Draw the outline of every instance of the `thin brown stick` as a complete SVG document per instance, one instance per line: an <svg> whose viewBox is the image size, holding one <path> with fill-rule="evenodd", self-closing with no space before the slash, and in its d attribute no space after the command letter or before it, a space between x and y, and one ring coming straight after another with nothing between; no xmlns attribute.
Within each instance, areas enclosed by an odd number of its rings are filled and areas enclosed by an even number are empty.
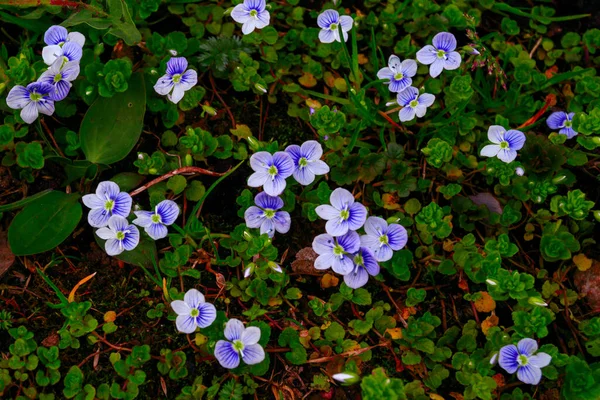
<svg viewBox="0 0 600 400"><path fill-rule="evenodd" d="M230 109L218 92L212 74L209 74L209 79L214 93L221 102L225 108L232 122L232 128L235 129L237 124L236 123L235 119Z"/></svg>
<svg viewBox="0 0 600 400"><path fill-rule="evenodd" d="M228 171L221 173L216 172L197 167L192 166L188 167L184 167L173 170L147 183L135 190L130 193L130 196L134 196L146 190L150 187L175 175L198 174L206 175L215 177L219 177L225 175Z"/></svg>

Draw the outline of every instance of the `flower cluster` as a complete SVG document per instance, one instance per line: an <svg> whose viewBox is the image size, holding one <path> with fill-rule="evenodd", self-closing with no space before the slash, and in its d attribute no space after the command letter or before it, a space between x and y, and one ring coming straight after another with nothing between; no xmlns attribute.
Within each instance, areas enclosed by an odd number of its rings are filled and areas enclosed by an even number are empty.
<svg viewBox="0 0 600 400"><path fill-rule="evenodd" d="M179 209L176 203L170 200L165 200L157 204L154 211L134 211L137 218L133 221L133 225L129 224L127 220L131 212L132 204L132 198L127 192L121 192L117 184L111 181L104 181L99 184L95 194L83 195L82 202L91 210L88 214L88 223L95 228L99 228L96 232L97 236L106 241L105 248L108 255L113 256L120 254L124 251L132 251L139 243L140 237L139 230L135 225L143 227L145 231L152 239L156 240L166 237L168 233L167 226L173 224L179 214Z"/></svg>
<svg viewBox="0 0 600 400"><path fill-rule="evenodd" d="M41 74L37 81L31 83L26 86L17 85L12 88L7 97L7 105L13 109L21 109L20 116L26 123L31 124L37 119L40 113L50 116L54 113L55 107L54 103L66 98L72 86L72 81L76 79L80 72L79 63L83 53L83 47L85 43L85 37L79 32L69 32L63 26L53 25L45 32L44 39L46 45L42 51L43 61L49 66L47 70Z"/></svg>
<svg viewBox="0 0 600 400"><path fill-rule="evenodd" d="M331 268L335 272L344 276L344 280L347 286L355 289L363 286L368 282L369 276L375 276L379 274L380 270L379 262L391 260L394 251L400 250L406 245L408 238L405 228L398 224L389 225L384 219L372 216L367 219L367 211L364 205L355 201L354 196L344 188L336 188L330 196L330 205L321 205L316 208L316 212L322 219L327 220L326 227L327 233L318 235L314 238L312 246L314 251L319 255L315 262L315 268L322 270ZM360 236L356 231L364 227L365 235Z"/></svg>

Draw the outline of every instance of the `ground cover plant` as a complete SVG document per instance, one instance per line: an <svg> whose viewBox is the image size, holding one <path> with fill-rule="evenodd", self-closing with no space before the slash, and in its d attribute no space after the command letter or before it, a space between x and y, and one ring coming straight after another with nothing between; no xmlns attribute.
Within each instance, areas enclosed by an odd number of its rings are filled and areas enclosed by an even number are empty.
<svg viewBox="0 0 600 400"><path fill-rule="evenodd" d="M463 0L315 1L79 0L0 0L0 109L0 397L20 399L433 399L600 399L600 365L600 12L593 2Z"/></svg>

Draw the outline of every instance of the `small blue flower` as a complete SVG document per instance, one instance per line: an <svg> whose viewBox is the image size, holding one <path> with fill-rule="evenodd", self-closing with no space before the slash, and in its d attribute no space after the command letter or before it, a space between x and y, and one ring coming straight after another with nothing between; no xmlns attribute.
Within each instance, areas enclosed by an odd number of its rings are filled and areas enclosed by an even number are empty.
<svg viewBox="0 0 600 400"><path fill-rule="evenodd" d="M371 216L366 221L364 227L366 235L361 236L361 245L372 251L376 260L382 262L390 260L393 255L393 251L397 251L401 249L406 245L408 238L407 232L405 228L398 224L393 224L389 225L384 219Z"/></svg>
<svg viewBox="0 0 600 400"><path fill-rule="evenodd" d="M38 82L43 82L51 85L54 87L54 91L50 94L50 98L54 101L61 101L67 96L72 86L72 81L76 79L80 72L80 67L78 62L69 62L64 64L54 63L38 78Z"/></svg>
<svg viewBox="0 0 600 400"><path fill-rule="evenodd" d="M523 168L521 167L517 167L515 170L516 175L521 176L523 176L525 172Z"/></svg>
<svg viewBox="0 0 600 400"><path fill-rule="evenodd" d="M195 86L197 82L197 72L192 69L187 70L188 63L185 57L173 57L167 63L166 74L159 78L157 82L154 86L154 90L161 95L167 95L167 98L172 102L176 104L182 99L186 91Z"/></svg>
<svg viewBox="0 0 600 400"><path fill-rule="evenodd" d="M549 128L555 130L559 130L558 134L566 135L569 140L579 134L572 127L572 120L575 114L575 113L567 113L563 111L559 111L557 112L553 112L548 118L546 122Z"/></svg>
<svg viewBox="0 0 600 400"><path fill-rule="evenodd" d="M504 162L508 163L514 161L517 155L517 150L520 150L524 146L526 139L525 135L521 131L515 130L506 131L502 126L496 125L491 125L488 130L488 138L493 144L484 146L480 153L481 156L490 157L496 156Z"/></svg>
<svg viewBox="0 0 600 400"><path fill-rule="evenodd" d="M89 194L82 197L83 203L92 210L88 213L88 221L91 226L99 228L104 227L108 224L109 218L114 215L120 216L126 219L129 215L131 210L132 202L131 196L125 192L120 192L119 186L115 183L111 181L104 181L99 184L95 194Z"/></svg>
<svg viewBox="0 0 600 400"><path fill-rule="evenodd" d="M323 175L329 172L329 167L325 162L320 160L323 153L322 146L316 141L310 140L305 142L301 146L295 145L291 145L287 147L285 151L289 154L293 161L295 167L293 175L296 181L302 185L309 185L314 181L316 175Z"/></svg>
<svg viewBox="0 0 600 400"><path fill-rule="evenodd" d="M45 33L44 40L47 45L43 48L42 55L44 62L48 65L53 65L58 59L60 64L71 61L80 61L82 54L82 49L85 43L85 38L80 32L73 32L69 33L66 28L58 25L53 25Z"/></svg>
<svg viewBox="0 0 600 400"><path fill-rule="evenodd" d="M25 87L18 85L13 87L9 93L6 100L8 106L13 109L21 109L20 116L26 123L31 124L38 118L39 112L49 116L53 114L55 109L54 102L51 97L55 90L54 86L41 82L33 82Z"/></svg>
<svg viewBox="0 0 600 400"><path fill-rule="evenodd" d="M432 41L433 45L427 45L417 52L416 57L419 62L426 65L430 65L430 75L434 78L440 75L443 69L452 70L459 68L461 61L461 56L458 52L454 51L457 46L457 41L453 34L446 32L442 32L435 35Z"/></svg>
<svg viewBox="0 0 600 400"><path fill-rule="evenodd" d="M167 236L168 232L168 226L174 223L179 214L179 208L176 203L170 200L164 200L155 206L155 212L147 211L134 211L134 214L138 217L132 222L135 224L143 228L150 237L155 240L161 239Z"/></svg>
<svg viewBox="0 0 600 400"><path fill-rule="evenodd" d="M362 227L367 217L367 211L364 205L355 201L354 197L348 190L341 188L337 188L330 194L330 201L331 205L321 205L315 208L316 213L323 219L327 220L326 227L327 233L333 236L339 236L344 235L349 231L354 231Z"/></svg>
<svg viewBox="0 0 600 400"><path fill-rule="evenodd" d="M196 289L190 289L185 293L183 301L179 300L175 300L171 302L171 307L178 315L176 319L176 327L180 332L188 334L194 333L197 327L204 328L208 327L215 321L217 313L215 306L210 303L206 303L204 295Z"/></svg>
<svg viewBox="0 0 600 400"><path fill-rule="evenodd" d="M399 105L403 106L399 113L399 119L403 122L409 121L415 118L415 115L420 118L426 114L427 108L433 104L435 100L435 96L431 94L425 93L419 95L419 91L417 88L410 86L397 94L397 101Z"/></svg>
<svg viewBox="0 0 600 400"><path fill-rule="evenodd" d="M106 240L105 245L106 253L110 256L114 256L120 254L124 251L131 251L138 245L140 236L137 227L128 223L127 219L118 215L113 215L108 220L108 227L102 227L96 231L96 235L101 239Z"/></svg>
<svg viewBox="0 0 600 400"><path fill-rule="evenodd" d="M265 354L264 350L259 343L261 332L258 327L252 327L244 328L244 324L240 321L236 319L230 319L227 323L224 332L226 340L219 340L216 344L214 354L216 358L224 368L231 369L238 367L240 363L240 357L248 365L258 364L264 360Z"/></svg>
<svg viewBox="0 0 600 400"><path fill-rule="evenodd" d="M418 66L414 60L408 59L401 62L400 58L395 55L391 55L388 62L388 67L383 68L378 71L377 76L380 79L389 79L389 82L384 82L389 85L389 90L395 93L399 92L412 85L412 77L416 74Z"/></svg>
<svg viewBox="0 0 600 400"><path fill-rule="evenodd" d="M250 159L250 165L255 172L248 178L248 186L253 187L259 187L263 186L264 191L271 196L277 196L281 194L286 187L286 183L285 179L292 175L294 170L294 164L288 153L284 152L277 152L273 155L265 151L261 151L252 155Z"/></svg>
<svg viewBox="0 0 600 400"><path fill-rule="evenodd" d="M541 368L545 367L550 364L552 357L544 352L536 353L538 346L536 341L530 338L526 338L519 341L517 345L509 345L502 347L499 353L499 365L510 374L517 372L518 379L524 383L534 385L539 384L542 376Z"/></svg>
<svg viewBox="0 0 600 400"><path fill-rule="evenodd" d="M341 42L339 34L338 26L341 26L345 43L348 39L348 34L347 32L351 30L353 25L353 18L349 16L340 16L337 10L327 9L317 17L317 23L321 30L319 33L319 40L323 43L331 43L334 41Z"/></svg>
<svg viewBox="0 0 600 400"><path fill-rule="evenodd" d="M313 249L319 256L315 261L314 265L316 269L323 270L331 268L338 274L345 275L353 271L354 265L352 255L360 249L360 239L358 233L351 231L346 234L335 238L328 234L322 234L315 237L312 244Z"/></svg>
<svg viewBox="0 0 600 400"><path fill-rule="evenodd" d="M250 228L260 228L260 234L268 233L269 237L273 237L276 231L283 234L289 231L291 224L291 218L289 213L285 211L277 211L284 206L284 202L280 197L274 196L270 196L265 192L260 192L255 198L255 202L256 206L252 206L247 209L244 214L246 225Z"/></svg>
<svg viewBox="0 0 600 400"><path fill-rule="evenodd" d="M270 21L270 15L266 8L266 0L244 0L242 4L235 6L231 13L231 17L238 23L242 23L242 31L244 35L250 34L256 29L261 29L269 25Z"/></svg>
<svg viewBox="0 0 600 400"><path fill-rule="evenodd" d="M352 271L344 275L344 281L349 288L356 289L362 287L368 282L369 276L377 276L380 271L380 267L372 251L365 247L361 247L358 252L352 255L352 259L354 264Z"/></svg>

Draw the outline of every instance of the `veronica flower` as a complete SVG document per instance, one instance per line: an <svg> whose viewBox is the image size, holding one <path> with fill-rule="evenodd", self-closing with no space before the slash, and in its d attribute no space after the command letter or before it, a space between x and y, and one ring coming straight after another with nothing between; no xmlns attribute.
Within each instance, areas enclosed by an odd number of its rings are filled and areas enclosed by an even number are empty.
<svg viewBox="0 0 600 400"><path fill-rule="evenodd" d="M258 327L252 327L244 328L244 324L240 321L236 319L230 319L226 325L224 333L226 340L219 340L216 344L214 354L219 362L224 368L231 369L238 367L240 363L240 358L248 365L258 364L264 360L265 356L264 350L259 343L261 332Z"/></svg>
<svg viewBox="0 0 600 400"><path fill-rule="evenodd" d="M360 240L358 235L355 231L351 231L346 234L335 238L328 234L322 234L315 237L312 244L313 249L319 256L315 261L314 265L316 269L323 270L331 268L338 274L345 275L349 273L354 269L354 265L352 255L358 251L360 247Z"/></svg>
<svg viewBox="0 0 600 400"><path fill-rule="evenodd" d="M341 42L338 27L341 25L344 41L345 43L348 38L348 31L350 31L353 25L353 18L349 16L340 16L337 10L327 9L317 17L317 23L321 30L319 33L319 40L323 43L331 43L335 41Z"/></svg>
<svg viewBox="0 0 600 400"><path fill-rule="evenodd" d="M231 17L237 22L242 24L242 31L244 35L252 33L256 28L261 29L269 25L270 21L270 15L266 8L266 4L265 0L244 0L242 4L235 6L231 13Z"/></svg>
<svg viewBox="0 0 600 400"><path fill-rule="evenodd" d="M166 70L166 74L161 77L154 86L154 90L161 95L166 95L170 101L176 104L182 99L186 91L195 86L197 82L197 72L192 69L187 70L188 64L186 58L182 57L173 57L167 63Z"/></svg>
<svg viewBox="0 0 600 400"><path fill-rule="evenodd" d="M244 214L246 225L250 228L260 228L260 234L268 233L269 237L273 237L276 231L283 234L289 231L291 224L291 218L288 212L284 211L277 211L284 206L284 202L280 197L270 196L265 192L261 192L254 199L256 206L252 206L247 209Z"/></svg>
<svg viewBox="0 0 600 400"><path fill-rule="evenodd" d="M175 300L171 302L171 307L178 315L176 319L176 327L180 332L188 334L194 333L197 327L205 328L211 325L216 320L216 309L214 305L210 303L206 303L204 295L196 289L190 289L185 293L183 301L179 300Z"/></svg>
<svg viewBox="0 0 600 400"><path fill-rule="evenodd" d="M523 176L525 172L523 168L521 167L517 167L515 170L516 175L521 176Z"/></svg>
<svg viewBox="0 0 600 400"><path fill-rule="evenodd" d="M44 40L47 45L43 48L42 55L44 62L48 65L53 65L59 58L64 57L62 61L58 64L62 64L65 59L68 61L80 61L82 54L82 49L85 43L85 38L80 32L73 32L69 33L66 28L58 25L53 25L45 33Z"/></svg>
<svg viewBox="0 0 600 400"><path fill-rule="evenodd" d="M284 152L277 152L273 155L265 151L261 151L252 155L250 159L250 165L255 172L248 178L248 185L252 187L258 187L263 186L264 191L271 196L277 196L281 194L286 187L286 183L285 179L292 175L294 170L294 164L288 153Z"/></svg>
<svg viewBox="0 0 600 400"><path fill-rule="evenodd" d="M412 77L417 73L417 63L413 60L408 59L401 62L399 57L395 55L391 55L388 61L388 67L383 68L378 71L377 76L380 79L389 79L389 82L384 82L389 85L389 90L392 92L399 92L412 85Z"/></svg>
<svg viewBox="0 0 600 400"><path fill-rule="evenodd" d="M39 113L51 116L55 111L54 102L50 96L55 90L53 86L49 84L41 82L33 82L25 87L18 85L13 87L9 93L6 100L8 106L13 109L21 109L20 116L26 123L31 124L38 118Z"/></svg>
<svg viewBox="0 0 600 400"><path fill-rule="evenodd" d="M504 162L508 163L513 161L517 155L517 150L520 150L524 146L526 139L525 135L521 131L515 130L506 131L502 126L496 125L491 125L488 130L488 138L493 144L484 146L480 153L481 156L492 157L496 156Z"/></svg>
<svg viewBox="0 0 600 400"><path fill-rule="evenodd" d="M120 216L125 218L129 216L132 204L132 200L128 193L124 192L120 192L119 186L115 183L111 181L106 181L99 183L95 194L89 194L82 197L83 203L92 210L88 215L88 221L91 226L100 228L107 225L110 217L114 215Z"/></svg>
<svg viewBox="0 0 600 400"><path fill-rule="evenodd" d="M378 275L380 271L380 267L372 251L365 247L361 247L358 252L352 255L354 266L352 271L344 275L344 281L348 287L355 289L362 287L368 282L369 276L374 276Z"/></svg>
<svg viewBox="0 0 600 400"><path fill-rule="evenodd" d="M499 355L499 365L510 374L517 372L518 379L524 383L529 384L536 385L540 382L542 375L541 368L545 367L550 364L552 358L548 354L541 352L536 354L538 347L536 340L526 338L519 341L517 345L508 345L501 348Z"/></svg>
<svg viewBox="0 0 600 400"><path fill-rule="evenodd" d="M322 146L316 141L311 140L304 142L301 146L295 145L291 145L287 147L285 151L290 155L295 167L293 175L296 181L302 185L309 185L314 181L316 175L323 175L329 172L329 167L325 162L320 160L323 153Z"/></svg>
<svg viewBox="0 0 600 400"><path fill-rule="evenodd" d="M134 214L138 217L132 222L140 227L144 227L144 229L152 239L157 240L166 237L168 233L168 226L174 223L179 214L179 209L176 203L170 200L164 200L155 206L155 211L134 211Z"/></svg>
<svg viewBox="0 0 600 400"><path fill-rule="evenodd" d="M106 253L110 256L114 256L120 254L124 251L131 251L139 244L139 232L136 226L132 225L129 225L127 219L118 215L113 215L108 220L108 227L102 227L96 231L96 235L101 239L106 240L105 245Z"/></svg>
<svg viewBox="0 0 600 400"><path fill-rule="evenodd" d="M365 222L367 215L367 211L364 205L355 201L354 197L348 190L341 188L337 188L330 194L330 201L331 205L321 205L316 208L316 213L322 218L327 220L326 227L327 233L333 236L340 236L345 234L350 230L354 231L362 227Z"/></svg>
<svg viewBox="0 0 600 400"><path fill-rule="evenodd" d="M419 90L416 88L411 86L398 93L397 97L397 101L399 105L403 106L399 113L399 119L404 122L409 121L415 118L415 115L420 118L426 114L427 108L433 104L435 100L435 96L431 94L425 93L419 95Z"/></svg>
<svg viewBox="0 0 600 400"><path fill-rule="evenodd" d="M76 79L80 72L80 67L78 62L69 62L65 64L54 63L38 78L38 82L43 82L51 85L54 87L54 91L50 93L50 98L54 101L61 101L67 96L72 86L72 81Z"/></svg>
<svg viewBox="0 0 600 400"><path fill-rule="evenodd" d="M366 221L364 227L366 235L361 236L361 245L372 251L377 261L385 262L391 259L394 251L398 251L406 245L408 238L406 230L403 226L396 224L389 225L384 219L371 216Z"/></svg>
<svg viewBox="0 0 600 400"><path fill-rule="evenodd" d="M446 32L442 32L435 35L432 41L433 45L427 45L417 52L416 57L419 62L426 65L430 65L430 75L434 78L441 74L443 69L450 70L455 70L461 65L461 57L459 53L455 51L457 45L457 41L453 34Z"/></svg>
<svg viewBox="0 0 600 400"><path fill-rule="evenodd" d="M548 127L554 130L559 130L558 134L566 135L568 139L575 137L579 133L572 129L572 120L575 114L575 113L567 113L563 111L559 111L551 114L546 121Z"/></svg>

